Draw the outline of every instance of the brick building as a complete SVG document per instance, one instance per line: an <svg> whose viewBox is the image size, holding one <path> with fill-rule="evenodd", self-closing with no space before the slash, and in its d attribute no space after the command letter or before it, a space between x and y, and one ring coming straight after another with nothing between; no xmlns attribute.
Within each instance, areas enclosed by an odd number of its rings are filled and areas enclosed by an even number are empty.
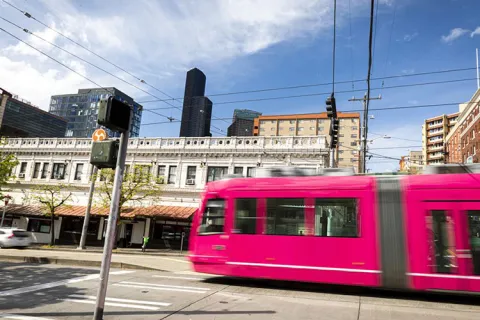
<svg viewBox="0 0 480 320"><path fill-rule="evenodd" d="M329 144L329 136L330 120L327 116L326 112L322 113L314 114L269 115L263 115L255 118L254 123L253 136L306 136L325 135ZM360 113L348 113L338 112L339 124L339 141L335 157L338 167L353 167L359 173L360 161L360 117Z"/></svg>
<svg viewBox="0 0 480 320"><path fill-rule="evenodd" d="M459 115L459 112L447 115L442 115L427 119L426 119L422 129L422 146L423 158L425 162L425 165L440 164L446 162L445 153L445 145L446 137L455 126Z"/></svg>
<svg viewBox="0 0 480 320"><path fill-rule="evenodd" d="M457 123L446 138L446 147L447 163L480 163L480 157L477 152L480 148L480 105L480 89L478 89L470 101L464 104L460 105L460 114Z"/></svg>

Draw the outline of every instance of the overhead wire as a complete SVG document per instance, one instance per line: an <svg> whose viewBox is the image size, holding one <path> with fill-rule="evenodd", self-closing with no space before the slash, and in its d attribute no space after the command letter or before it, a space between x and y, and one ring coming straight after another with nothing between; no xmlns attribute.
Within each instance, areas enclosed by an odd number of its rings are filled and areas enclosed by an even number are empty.
<svg viewBox="0 0 480 320"><path fill-rule="evenodd" d="M177 99L154 86L130 72L116 64L103 57L62 33L55 29L49 26L29 13L17 7L5 0L1 0L4 2L23 14L23 15L36 21L47 28L51 30L78 46L106 62L136 79L145 85L157 91L174 101L179 99ZM180 107L171 105L172 107L181 111L183 110ZM168 100L157 98L158 100L166 103ZM139 89L148 94L155 97L155 96L147 92L142 89ZM223 129L216 127L215 128L223 132ZM212 115L213 119L218 117Z"/></svg>
<svg viewBox="0 0 480 320"><path fill-rule="evenodd" d="M219 105L240 103L257 102L275 100L291 99L296 98L309 97L327 95L331 94L331 92L323 92L321 93L312 93L295 95L281 96L249 99L228 101L219 102L215 102L215 105ZM475 81L478 79L474 78L465 78L463 79L445 80L439 81L425 82L391 86L387 87L381 87L371 88L371 90L393 89L413 87L422 86L444 84L460 82ZM157 108L151 108L148 110L162 110L171 109L171 107L161 107ZM347 93L351 93L353 90L342 90L335 92L340 94ZM149 103L158 102L155 100L148 101L144 101L138 102L141 104L145 104ZM352 92L364 92L366 89L356 89Z"/></svg>
<svg viewBox="0 0 480 320"><path fill-rule="evenodd" d="M50 59L59 64L90 82L107 92L110 92L113 96L114 94L115 93L108 88L102 86L93 80L80 73L58 60L39 49L31 45L30 44L11 33L0 27L0 31L2 31L6 33L17 40ZM155 111L147 109L142 109L144 110L166 118L169 119L169 117Z"/></svg>
<svg viewBox="0 0 480 320"><path fill-rule="evenodd" d="M236 95L274 91L289 90L313 87L332 85L332 82L327 82L323 83L301 85L281 87L251 90L231 92L223 93L211 94L207 95L210 97L221 96ZM371 78L372 81L390 79L410 77L430 75L450 73L453 72L459 72L477 70L473 67L465 68L449 69L437 71L424 72L407 74L402 74L394 75L383 77ZM352 82L352 80L346 80L342 81L336 81L336 84L347 84ZM142 101L141 103L160 102L159 100ZM356 79L358 80L353 80L353 82L365 82L365 79ZM360 90L350 91L351 92L361 91L365 91L365 88ZM183 100L183 98L174 98L177 100ZM164 99L161 101L168 101L172 99ZM373 89L378 90L383 88Z"/></svg>

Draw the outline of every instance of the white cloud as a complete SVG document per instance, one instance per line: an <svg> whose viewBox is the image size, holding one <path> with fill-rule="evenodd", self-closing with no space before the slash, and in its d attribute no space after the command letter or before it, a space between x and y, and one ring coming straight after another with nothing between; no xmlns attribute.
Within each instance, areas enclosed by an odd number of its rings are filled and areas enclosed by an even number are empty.
<svg viewBox="0 0 480 320"><path fill-rule="evenodd" d="M413 34L405 34L403 38L403 41L408 42L409 42L416 38L419 34L418 32L414 32Z"/></svg>
<svg viewBox="0 0 480 320"><path fill-rule="evenodd" d="M450 43L464 35L469 32L469 30L461 28L453 28L447 36L443 36L441 37L442 41L446 43Z"/></svg>
<svg viewBox="0 0 480 320"><path fill-rule="evenodd" d="M473 37L476 35L480 35L480 26L478 27L472 32L470 36Z"/></svg>

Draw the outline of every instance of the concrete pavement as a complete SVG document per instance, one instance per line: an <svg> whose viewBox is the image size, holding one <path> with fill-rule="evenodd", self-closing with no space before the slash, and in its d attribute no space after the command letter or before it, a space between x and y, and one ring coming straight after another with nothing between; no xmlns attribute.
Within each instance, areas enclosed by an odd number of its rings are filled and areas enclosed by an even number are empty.
<svg viewBox="0 0 480 320"><path fill-rule="evenodd" d="M98 252L78 251L35 250L29 249L17 250L19 249L0 249L0 261L12 261L45 263L91 267L99 267L101 264L102 253ZM113 254L112 259L112 268L145 269L163 271L187 271L191 269L190 264L186 257L182 256L174 256L170 257L166 256L130 254Z"/></svg>
<svg viewBox="0 0 480 320"><path fill-rule="evenodd" d="M373 319L390 320L477 319L480 312L477 299L411 294L401 294L359 289L352 290L342 287L317 286L279 283L272 284L268 282L237 280L196 274L188 271L162 272L136 270L112 270L108 288L105 312L105 319L215 319L219 320L254 319L289 319L362 320ZM0 263L0 318L25 320L48 319L91 319L93 312L98 284L98 270L90 268L76 268L54 265L37 265L6 263Z"/></svg>

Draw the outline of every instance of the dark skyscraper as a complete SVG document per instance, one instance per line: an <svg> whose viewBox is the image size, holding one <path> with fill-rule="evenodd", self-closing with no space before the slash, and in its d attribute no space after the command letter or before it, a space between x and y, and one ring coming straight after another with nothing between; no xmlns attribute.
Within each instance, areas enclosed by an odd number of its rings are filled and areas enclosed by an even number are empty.
<svg viewBox="0 0 480 320"><path fill-rule="evenodd" d="M232 124L228 127L227 136L253 136L254 119L262 115L262 113L250 110L244 109L235 109L234 111L233 120Z"/></svg>
<svg viewBox="0 0 480 320"><path fill-rule="evenodd" d="M180 133L180 137L195 137L210 136L210 130L212 111L212 103L205 95L206 77L204 73L198 69L195 68L187 72L181 124Z"/></svg>

